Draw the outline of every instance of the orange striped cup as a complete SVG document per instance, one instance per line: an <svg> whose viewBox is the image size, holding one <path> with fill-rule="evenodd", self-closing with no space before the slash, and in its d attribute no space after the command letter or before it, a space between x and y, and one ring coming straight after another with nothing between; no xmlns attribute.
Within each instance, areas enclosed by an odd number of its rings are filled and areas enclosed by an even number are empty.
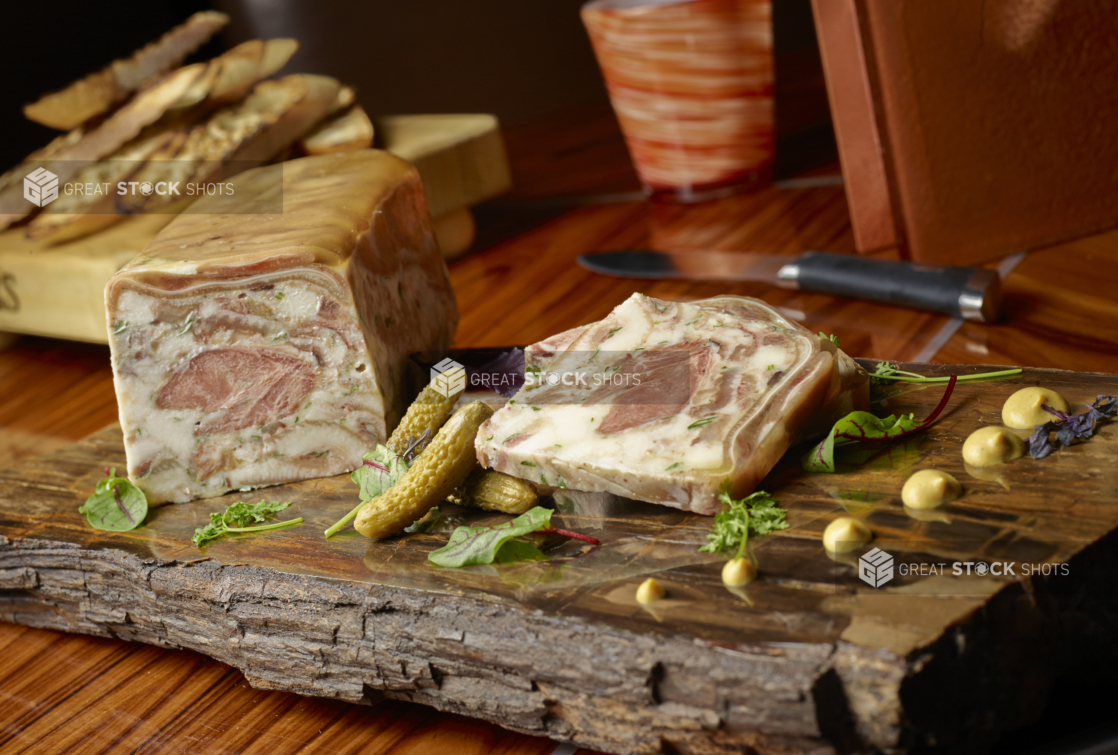
<svg viewBox="0 0 1118 755"><path fill-rule="evenodd" d="M773 62L770 0L592 0L581 7L582 16L636 169L647 193L695 202L743 190L771 180L774 149Z"/></svg>

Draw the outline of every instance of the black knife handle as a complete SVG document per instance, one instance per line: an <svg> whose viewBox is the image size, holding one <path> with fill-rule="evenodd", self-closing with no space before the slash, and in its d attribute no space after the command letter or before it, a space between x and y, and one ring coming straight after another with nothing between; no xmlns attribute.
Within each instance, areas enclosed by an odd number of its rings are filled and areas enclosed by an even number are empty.
<svg viewBox="0 0 1118 755"><path fill-rule="evenodd" d="M924 265L915 263L867 258L851 255L808 252L781 270L779 278L803 290L830 294L928 310L956 317L990 322L999 319L1001 306L1000 279L996 271L983 269L948 266Z"/></svg>

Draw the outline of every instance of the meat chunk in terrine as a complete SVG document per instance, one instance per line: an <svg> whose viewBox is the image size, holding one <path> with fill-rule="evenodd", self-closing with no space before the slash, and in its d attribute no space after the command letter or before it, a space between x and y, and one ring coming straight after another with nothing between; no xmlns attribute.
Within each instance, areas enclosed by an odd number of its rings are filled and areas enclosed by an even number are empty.
<svg viewBox="0 0 1118 755"><path fill-rule="evenodd" d="M368 150L297 160L244 173L232 179L234 194L203 198L168 225L140 256L115 276L105 289L114 377L130 477L154 503L214 496L229 491L342 473L359 466L363 454L384 440L407 408L406 361L408 352L447 347L458 320L447 271L433 237L418 175L411 166L386 152Z"/></svg>
<svg viewBox="0 0 1118 755"><path fill-rule="evenodd" d="M481 465L539 483L592 492L605 492L707 514L718 511L717 495L722 482L729 479L734 496L749 494L792 443L825 432L841 415L868 407L868 375L827 338L814 335L759 300L727 296L689 303L671 303L635 294L602 321L552 337L526 349L525 386L480 429L475 445Z"/></svg>

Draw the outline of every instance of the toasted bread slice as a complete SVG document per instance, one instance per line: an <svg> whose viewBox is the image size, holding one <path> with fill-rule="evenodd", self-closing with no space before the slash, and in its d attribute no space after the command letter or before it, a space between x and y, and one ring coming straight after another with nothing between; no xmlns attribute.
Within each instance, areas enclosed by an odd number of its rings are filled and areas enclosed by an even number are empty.
<svg viewBox="0 0 1118 755"><path fill-rule="evenodd" d="M218 111L212 118L194 127L183 141L172 150L161 150L128 180L137 182L179 181L185 184L218 181L267 161L296 140L326 115L335 100L340 84L330 77L295 73L276 81L263 81L242 101ZM167 203L164 197L154 195L131 197L118 204L131 212L151 211ZM158 164L168 160L175 161L169 165Z"/></svg>
<svg viewBox="0 0 1118 755"><path fill-rule="evenodd" d="M114 105L140 89L149 79L177 67L192 52L203 44L228 23L229 17L222 13L211 11L204 11L195 14L154 42L137 51L129 58L115 61L105 68L74 82L60 91L45 95L37 101L24 107L24 115L32 121L61 130L74 129L90 119L107 111Z"/></svg>
<svg viewBox="0 0 1118 755"><path fill-rule="evenodd" d="M37 163L56 175L60 186L70 181L85 163L96 161L112 153L138 135L143 129L156 121L177 102L204 71L207 64L197 64L176 70L140 92L97 127L81 135L53 153L48 160ZM0 192L0 207L5 214L0 214L0 231L26 217L38 208L22 199L22 183L18 178L29 168L25 162L13 169L15 181L10 177L4 182L8 185Z"/></svg>
<svg viewBox="0 0 1118 755"><path fill-rule="evenodd" d="M190 126L223 103L240 98L253 85L282 67L299 46L293 39L276 39L263 42L256 40L240 45L209 61L181 68L146 87L97 127L88 131L80 127L35 153L14 170L0 177L0 207L9 214L0 214L0 230L32 213L36 208L20 199L22 195L21 180L29 162L43 165L59 177L60 184L78 180L84 163L101 160L144 160L158 148L165 146L164 142L150 140L146 127L166 131ZM35 238L52 236L46 229L59 223L50 219L28 233ZM81 211L73 204L51 209L57 214ZM149 145L149 150L137 152L133 143L137 139ZM74 197L74 203L97 203L97 198Z"/></svg>
<svg viewBox="0 0 1118 755"><path fill-rule="evenodd" d="M268 40L250 40L239 45L210 61L206 71L176 105L176 109L189 107L202 103L208 103L211 107L237 101L247 94L256 83L271 76L286 64L298 49L299 44L295 39L277 38Z"/></svg>
<svg viewBox="0 0 1118 755"><path fill-rule="evenodd" d="M89 171L89 182L124 181L154 184L161 181L176 181L182 184L221 181L236 173L268 161L296 140L325 116L335 102L340 85L331 77L297 74L279 80L260 82L245 99L216 112L210 118L187 129L152 135L150 141L134 144L135 151L147 150L145 157L122 155L121 160L142 159L147 161L126 174L106 175L115 163L106 163L99 174L93 165ZM28 226L27 236L52 243L70 240L110 225L128 214L157 211L171 211L182 200L182 196L111 195L87 198L83 206L73 203L50 207Z"/></svg>
<svg viewBox="0 0 1118 755"><path fill-rule="evenodd" d="M330 116L301 139L299 145L307 155L319 155L372 147L374 136L374 127L368 116L359 104L353 104L350 108L336 115Z"/></svg>

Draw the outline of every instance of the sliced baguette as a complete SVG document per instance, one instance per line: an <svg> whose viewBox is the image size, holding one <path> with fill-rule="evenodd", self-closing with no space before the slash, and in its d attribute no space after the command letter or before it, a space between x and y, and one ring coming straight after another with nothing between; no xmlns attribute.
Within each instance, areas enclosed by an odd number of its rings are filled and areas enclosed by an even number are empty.
<svg viewBox="0 0 1118 755"><path fill-rule="evenodd" d="M301 139L299 145L306 155L319 155L372 147L374 136L374 125L359 104L353 104L350 108L336 115L330 116Z"/></svg>
<svg viewBox="0 0 1118 755"><path fill-rule="evenodd" d="M281 38L264 42L256 40L242 44L209 61L178 69L145 88L96 128L87 132L79 127L31 156L15 169L0 177L0 206L6 214L0 214L0 231L38 209L22 200L22 177L29 163L42 164L58 176L60 184L68 182L84 183L84 163L106 159L112 161L145 159L166 143L150 139L145 127L167 131L192 125L222 104L239 98L260 80L271 75L286 63L298 47L297 41ZM73 197L70 204L50 208L55 216L82 211L78 205L89 204L91 213L99 198ZM71 224L51 218L28 230L28 235L37 238L53 238L53 228ZM136 151L136 139L147 145L147 150Z"/></svg>
<svg viewBox="0 0 1118 755"><path fill-rule="evenodd" d="M115 175L112 181L148 182L177 181L183 184L221 181L236 173L268 161L290 145L325 116L335 102L340 84L330 77L296 74L279 80L260 82L244 100L219 110L208 119L186 130L175 131L142 147L151 149L142 165L125 175ZM33 238L51 243L70 240L105 227L129 214L158 211L171 211L179 205L182 197L109 194L86 203L79 211L72 205L64 205L56 210L53 205L33 221L26 232Z"/></svg>
<svg viewBox="0 0 1118 755"><path fill-rule="evenodd" d="M34 103L24 106L24 116L33 121L60 130L74 129L92 118L105 112L137 90L151 78L175 68L192 52L202 45L229 22L229 17L222 13L211 11L204 11L195 14L157 40L137 51L129 58L115 61L104 69L78 80L61 90L44 96Z"/></svg>
<svg viewBox="0 0 1118 755"><path fill-rule="evenodd" d="M33 162L57 175L60 186L70 181L85 163L97 161L114 152L139 134L143 129L156 121L177 102L204 71L207 64L196 64L175 70L143 90L93 130L84 132L55 151L48 160ZM39 209L22 198L22 175L30 169L26 161L11 171L0 194L0 231Z"/></svg>
<svg viewBox="0 0 1118 755"><path fill-rule="evenodd" d="M200 103L207 103L212 107L237 101L247 94L256 83L271 76L286 64L298 49L299 44L295 39L277 38L265 41L256 39L242 43L209 62L206 72L202 75L176 105L176 109L194 106Z"/></svg>

